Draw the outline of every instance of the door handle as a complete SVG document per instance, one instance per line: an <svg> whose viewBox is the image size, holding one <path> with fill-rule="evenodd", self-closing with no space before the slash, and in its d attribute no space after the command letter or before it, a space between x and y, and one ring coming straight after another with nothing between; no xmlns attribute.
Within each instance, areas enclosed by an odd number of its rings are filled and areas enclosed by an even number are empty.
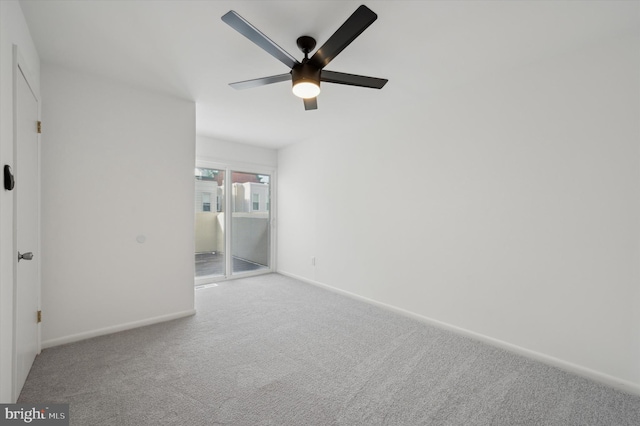
<svg viewBox="0 0 640 426"><path fill-rule="evenodd" d="M32 260L33 258L33 253L31 252L27 252L23 254L22 255L19 251L18 253L18 262L23 259L26 260Z"/></svg>

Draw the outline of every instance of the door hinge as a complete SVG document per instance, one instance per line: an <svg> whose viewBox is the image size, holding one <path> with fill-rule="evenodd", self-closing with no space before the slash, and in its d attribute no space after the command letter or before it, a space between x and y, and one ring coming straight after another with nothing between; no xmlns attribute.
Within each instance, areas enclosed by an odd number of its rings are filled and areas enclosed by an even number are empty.
<svg viewBox="0 0 640 426"><path fill-rule="evenodd" d="M37 133L40 134L42 133L42 125L41 121L37 121Z"/></svg>
<svg viewBox="0 0 640 426"><path fill-rule="evenodd" d="M37 312L37 323L41 323L42 321L42 312L43 311L39 310Z"/></svg>

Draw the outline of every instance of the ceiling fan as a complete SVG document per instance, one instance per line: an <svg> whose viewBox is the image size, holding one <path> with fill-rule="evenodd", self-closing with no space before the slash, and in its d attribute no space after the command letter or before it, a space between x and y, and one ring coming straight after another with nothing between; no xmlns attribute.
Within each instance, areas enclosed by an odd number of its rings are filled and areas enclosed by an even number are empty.
<svg viewBox="0 0 640 426"><path fill-rule="evenodd" d="M304 54L304 59L300 62L270 39L237 13L232 10L221 17L223 21L291 69L289 73L231 83L230 86L236 89L246 89L286 81L293 81L293 93L297 96L303 98L305 110L312 110L317 109L317 96L320 92L320 81L325 82L380 89L387 83L387 79L364 76L332 71L324 69L335 57L377 19L377 15L366 6L361 5L327 41L309 59L309 53L316 47L316 40L309 36L302 36L297 39L297 45Z"/></svg>

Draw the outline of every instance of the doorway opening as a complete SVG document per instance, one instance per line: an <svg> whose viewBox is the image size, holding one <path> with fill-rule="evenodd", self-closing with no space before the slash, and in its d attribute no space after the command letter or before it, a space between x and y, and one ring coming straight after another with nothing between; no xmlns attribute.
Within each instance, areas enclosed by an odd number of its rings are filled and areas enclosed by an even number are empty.
<svg viewBox="0 0 640 426"><path fill-rule="evenodd" d="M196 285L242 276L271 272L273 263L272 234L272 172L233 170L229 167L215 167L210 165L199 163L195 170L195 281Z"/></svg>

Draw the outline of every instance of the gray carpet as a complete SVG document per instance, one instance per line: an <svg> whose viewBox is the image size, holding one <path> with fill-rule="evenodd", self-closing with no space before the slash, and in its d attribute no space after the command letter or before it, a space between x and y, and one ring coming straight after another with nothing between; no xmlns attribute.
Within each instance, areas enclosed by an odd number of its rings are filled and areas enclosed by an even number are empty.
<svg viewBox="0 0 640 426"><path fill-rule="evenodd" d="M18 402L70 402L71 425L348 425L559 425L640 425L640 397L629 395L559 370L280 275L272 274L221 283L217 286L196 291L198 312L196 316L44 350L37 358Z"/></svg>

